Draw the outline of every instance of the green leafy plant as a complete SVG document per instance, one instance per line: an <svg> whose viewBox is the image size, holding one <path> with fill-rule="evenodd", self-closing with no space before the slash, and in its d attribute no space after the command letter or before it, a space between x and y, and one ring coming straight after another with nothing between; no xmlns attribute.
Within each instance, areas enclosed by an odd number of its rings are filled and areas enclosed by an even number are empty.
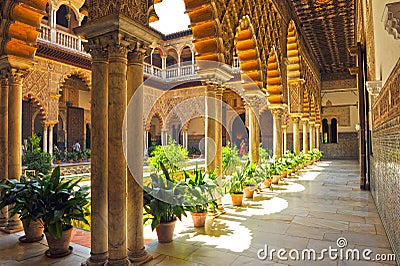
<svg viewBox="0 0 400 266"><path fill-rule="evenodd" d="M90 149L86 149L85 152L86 159L87 158L91 158L91 150Z"/></svg>
<svg viewBox="0 0 400 266"><path fill-rule="evenodd" d="M199 148L191 146L192 147L188 147L188 151L189 155L201 155L201 150Z"/></svg>
<svg viewBox="0 0 400 266"><path fill-rule="evenodd" d="M284 168L283 167L282 163L275 159L271 162L269 162L269 170L270 176L275 175L281 175Z"/></svg>
<svg viewBox="0 0 400 266"><path fill-rule="evenodd" d="M186 216L185 210L182 204L184 201L185 192L187 188L186 184L181 182L177 183L171 177L168 171L162 162L160 162L160 167L162 170L163 176L155 173L151 174L152 183L148 186L144 188L144 209L145 213L144 224L151 219L151 226L153 231L160 223L166 223L174 221L177 217L181 221L182 215Z"/></svg>
<svg viewBox="0 0 400 266"><path fill-rule="evenodd" d="M188 186L186 194L185 192L185 205L188 210L192 212L201 213L207 212L207 209L215 210L218 206L216 200L216 195L221 194L217 181L217 177L216 173L208 174L198 169L196 164L196 168L191 175L188 171L184 171L185 181Z"/></svg>
<svg viewBox="0 0 400 266"><path fill-rule="evenodd" d="M61 151L56 151L54 154L55 160L58 161L63 161L65 158L65 156L63 152Z"/></svg>
<svg viewBox="0 0 400 266"><path fill-rule="evenodd" d="M152 153L152 157L148 158L148 161L156 172L160 172L162 163L168 171L170 175L174 175L178 171L184 167L187 160L188 156L186 149L181 146L176 144L175 140L170 139L168 145L164 146L157 146Z"/></svg>
<svg viewBox="0 0 400 266"><path fill-rule="evenodd" d="M25 153L22 157L23 165L25 165L27 170L35 170L36 175L40 173L47 174L51 171L52 167L52 156L48 153L42 152L40 145L41 138L34 133L33 136L28 139L30 140L26 143L25 147ZM12 177L15 178L17 177Z"/></svg>
<svg viewBox="0 0 400 266"><path fill-rule="evenodd" d="M0 209L4 208L5 206L9 206L10 216L15 216L13 215L19 214L20 218L26 220L28 227L32 220L38 220L41 216L41 211L39 199L39 194L36 188L38 184L36 178L29 179L23 176L22 175L19 181L15 179L5 180L0 184Z"/></svg>
<svg viewBox="0 0 400 266"><path fill-rule="evenodd" d="M67 159L65 160L71 161L69 160L76 161L77 159L77 153L75 152L67 152L65 158Z"/></svg>
<svg viewBox="0 0 400 266"><path fill-rule="evenodd" d="M239 194L243 193L243 189L246 183L246 180L251 171L250 172L249 168L251 165L250 161L247 161L245 165L240 167L241 166L237 167L235 172L231 177L226 179L223 184L223 186L225 189L225 193L235 194Z"/></svg>
<svg viewBox="0 0 400 266"><path fill-rule="evenodd" d="M235 171L237 166L241 165L241 160L239 156L239 151L237 147L232 147L230 142L228 142L227 145L222 147L222 169L225 174L231 174Z"/></svg>
<svg viewBox="0 0 400 266"><path fill-rule="evenodd" d="M260 144L259 152L260 162L263 163L267 161L270 157L270 153L267 152L262 146L262 144Z"/></svg>
<svg viewBox="0 0 400 266"><path fill-rule="evenodd" d="M82 179L74 180L69 180L60 176L60 167L56 167L51 175L44 175L37 179L38 181L35 190L37 190L38 196L38 203L40 206L40 216L43 220L45 229L55 238L62 238L62 232L72 227L72 221L75 220L80 221L86 224L89 224L85 217L89 214L88 206L89 200L89 186L78 186Z"/></svg>

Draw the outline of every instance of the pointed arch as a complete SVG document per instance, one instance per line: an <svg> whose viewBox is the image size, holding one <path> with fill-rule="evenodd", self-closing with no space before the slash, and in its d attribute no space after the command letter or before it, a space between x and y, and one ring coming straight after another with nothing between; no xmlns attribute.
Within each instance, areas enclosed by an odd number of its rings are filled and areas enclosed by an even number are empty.
<svg viewBox="0 0 400 266"><path fill-rule="evenodd" d="M289 81L292 80L298 80L301 78L300 55L300 48L298 35L297 30L295 24L293 20L291 20L288 27L287 40L287 58L288 62L287 69L287 77Z"/></svg>
<svg viewBox="0 0 400 266"><path fill-rule="evenodd" d="M240 20L239 25L236 32L235 41L235 45L240 63L240 68L243 74L245 74L253 80L257 84L259 88L263 88L263 74L259 51L256 38L254 29L249 17L246 15Z"/></svg>
<svg viewBox="0 0 400 266"><path fill-rule="evenodd" d="M267 98L270 105L280 104L284 103L283 102L282 77L281 76L280 67L277 53L276 52L275 47L272 47L268 58L267 75L267 91L268 95Z"/></svg>

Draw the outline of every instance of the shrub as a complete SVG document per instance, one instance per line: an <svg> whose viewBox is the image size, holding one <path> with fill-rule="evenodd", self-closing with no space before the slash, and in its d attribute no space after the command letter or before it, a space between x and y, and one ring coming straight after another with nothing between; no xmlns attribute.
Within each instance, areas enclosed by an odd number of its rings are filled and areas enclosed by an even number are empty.
<svg viewBox="0 0 400 266"><path fill-rule="evenodd" d="M161 165L162 163L171 175L174 174L185 166L185 162L188 158L188 154L185 148L184 149L181 145L177 145L175 141L171 138L169 141L168 145L164 146L156 146L152 153L152 157L148 158L148 161L151 165L155 171L159 172L162 170Z"/></svg>
<svg viewBox="0 0 400 266"><path fill-rule="evenodd" d="M30 138L25 147L25 153L22 157L23 163L27 168L27 170L35 170L36 175L40 173L47 174L52 170L52 156L48 153L42 151L40 146L40 142L41 138L35 134Z"/></svg>
<svg viewBox="0 0 400 266"><path fill-rule="evenodd" d="M239 151L237 147L231 147L231 143L229 141L227 145L222 147L222 171L226 174L231 174L235 171L237 166L241 165L241 160L239 156Z"/></svg>

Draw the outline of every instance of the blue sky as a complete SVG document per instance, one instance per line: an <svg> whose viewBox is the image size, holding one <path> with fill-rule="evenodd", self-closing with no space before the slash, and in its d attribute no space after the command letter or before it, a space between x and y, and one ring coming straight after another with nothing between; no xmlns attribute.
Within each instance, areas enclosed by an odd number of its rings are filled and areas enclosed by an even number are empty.
<svg viewBox="0 0 400 266"><path fill-rule="evenodd" d="M163 0L163 2L159 4L155 5L156 12L160 19L159 21L150 24L152 27L165 34L168 34L181 31L187 29L190 22L188 15L184 14L185 10L185 6L183 0Z"/></svg>

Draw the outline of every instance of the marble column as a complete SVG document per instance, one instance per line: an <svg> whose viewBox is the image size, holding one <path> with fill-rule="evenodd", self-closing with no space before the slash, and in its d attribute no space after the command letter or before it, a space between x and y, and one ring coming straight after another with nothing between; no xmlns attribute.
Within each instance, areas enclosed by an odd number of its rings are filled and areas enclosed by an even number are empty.
<svg viewBox="0 0 400 266"><path fill-rule="evenodd" d="M53 155L53 132L54 124L50 124L49 127L48 142L49 144L48 149L48 153L50 153L50 155Z"/></svg>
<svg viewBox="0 0 400 266"><path fill-rule="evenodd" d="M206 103L205 112L206 112L205 127L205 154L206 164L205 162L207 172L213 172L216 167L215 156L216 158L216 129L217 125L216 120L216 90L212 84L207 84L207 95L205 103Z"/></svg>
<svg viewBox="0 0 400 266"><path fill-rule="evenodd" d="M0 179L3 178L8 179L8 96L9 89L8 84L8 80L4 75L1 80L0 97L0 148L1 146L0 153ZM7 225L8 217L8 208L6 207L0 210L0 227L3 227Z"/></svg>
<svg viewBox="0 0 400 266"><path fill-rule="evenodd" d="M314 127L314 123L316 122L309 122L309 149L311 150L315 148L315 140Z"/></svg>
<svg viewBox="0 0 400 266"><path fill-rule="evenodd" d="M250 105L249 110L249 155L251 163L253 163L258 164L259 162L260 157L259 153L260 145L260 135L259 114L259 108L257 103Z"/></svg>
<svg viewBox="0 0 400 266"><path fill-rule="evenodd" d="M188 131L184 131L184 147L187 151L188 149Z"/></svg>
<svg viewBox="0 0 400 266"><path fill-rule="evenodd" d="M43 152L48 152L48 131L49 125L47 123L43 123L43 140L42 138L43 144Z"/></svg>
<svg viewBox="0 0 400 266"><path fill-rule="evenodd" d="M91 110L91 188L91 255L86 264L90 266L99 265L103 265L107 262L108 254L108 161L108 53L100 46L95 46L90 52L92 59L91 73L92 73Z"/></svg>
<svg viewBox="0 0 400 266"><path fill-rule="evenodd" d="M308 121L307 119L302 119L303 131L303 153L307 153L308 151Z"/></svg>
<svg viewBox="0 0 400 266"><path fill-rule="evenodd" d="M296 116L292 116L293 128L293 149L296 154L299 154L300 152L300 138L299 125L300 117Z"/></svg>
<svg viewBox="0 0 400 266"><path fill-rule="evenodd" d="M283 141L283 153L284 155L287 151L287 125L282 125Z"/></svg>
<svg viewBox="0 0 400 266"><path fill-rule="evenodd" d="M315 146L319 151L320 147L320 135L321 137L320 128L320 124L316 124L315 126L316 136L316 144Z"/></svg>
<svg viewBox="0 0 400 266"><path fill-rule="evenodd" d="M126 235L127 231L126 222L126 216L127 166L124 153L124 149L122 140L123 136L123 125L125 113L127 106L127 54L129 49L117 39L109 45L108 50L109 54L108 89L108 143L109 147L108 152L108 176L113 178L108 178L108 248L109 256L107 265L130 265L127 254Z"/></svg>
<svg viewBox="0 0 400 266"><path fill-rule="evenodd" d="M214 165L217 170L217 183L222 191L222 111L223 89L217 86L217 90L215 94L215 118L214 122L215 130L215 152ZM219 212L225 212L222 204L222 196L219 196L217 199L218 208Z"/></svg>
<svg viewBox="0 0 400 266"><path fill-rule="evenodd" d="M127 85L127 98L129 105L127 114L127 159L128 163L127 182L128 189L127 200L127 213L128 217L127 240L128 256L131 262L138 264L153 259L147 252L144 247L143 214L143 141L139 136L143 136L143 70L144 50L137 50L128 54Z"/></svg>
<svg viewBox="0 0 400 266"><path fill-rule="evenodd" d="M9 179L15 179L19 180L22 173L22 159L21 155L22 143L22 91L23 73L18 70L12 70L9 81L9 92L8 115L8 144L9 148L8 153L8 175ZM22 223L17 215L9 217L7 226L4 229L9 233L14 233L23 230Z"/></svg>
<svg viewBox="0 0 400 266"><path fill-rule="evenodd" d="M279 108L272 108L271 110L272 112L274 121L273 130L274 135L273 136L274 155L277 159L278 158L282 157L282 121L283 109Z"/></svg>
<svg viewBox="0 0 400 266"><path fill-rule="evenodd" d="M146 158L148 157L148 153L149 145L148 147L149 135L149 131L145 130L144 131L144 157Z"/></svg>
<svg viewBox="0 0 400 266"><path fill-rule="evenodd" d="M168 129L166 128L162 128L161 131L161 145L164 146L168 145Z"/></svg>

